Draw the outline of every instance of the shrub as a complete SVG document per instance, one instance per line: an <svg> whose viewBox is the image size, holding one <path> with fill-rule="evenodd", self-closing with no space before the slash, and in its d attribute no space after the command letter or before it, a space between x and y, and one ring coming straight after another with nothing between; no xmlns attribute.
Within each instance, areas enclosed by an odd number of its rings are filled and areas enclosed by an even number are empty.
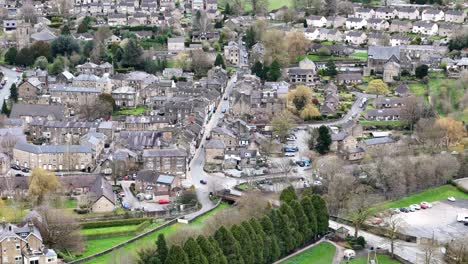
<svg viewBox="0 0 468 264"><path fill-rule="evenodd" d="M142 223L146 221L152 221L152 217L147 217L145 218L132 218L126 219L110 220L102 221L86 222L81 224L82 229L101 228L106 227L110 227L128 225L137 225Z"/></svg>
<svg viewBox="0 0 468 264"><path fill-rule="evenodd" d="M356 244L360 245L360 246L364 247L366 244L365 238L361 236L359 236L356 240Z"/></svg>

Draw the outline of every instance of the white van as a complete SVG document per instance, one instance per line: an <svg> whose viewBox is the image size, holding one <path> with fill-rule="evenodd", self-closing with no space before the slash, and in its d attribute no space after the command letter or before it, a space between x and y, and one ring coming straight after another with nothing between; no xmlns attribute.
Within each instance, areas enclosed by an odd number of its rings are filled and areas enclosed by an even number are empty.
<svg viewBox="0 0 468 264"><path fill-rule="evenodd" d="M459 213L457 216L457 221L460 222L468 223L468 214L466 213Z"/></svg>

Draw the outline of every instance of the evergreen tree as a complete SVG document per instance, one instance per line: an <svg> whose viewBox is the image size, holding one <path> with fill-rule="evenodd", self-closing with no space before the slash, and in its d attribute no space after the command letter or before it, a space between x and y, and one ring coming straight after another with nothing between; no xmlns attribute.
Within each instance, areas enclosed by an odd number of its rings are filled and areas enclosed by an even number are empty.
<svg viewBox="0 0 468 264"><path fill-rule="evenodd" d="M265 247L269 248L268 249L268 258L266 258L266 263L272 263L276 260L281 256L281 250L280 250L278 237L276 236L274 228L273 223L270 217L267 215L268 216L264 216L261 220L261 225L262 229L266 235L265 243Z"/></svg>
<svg viewBox="0 0 468 264"><path fill-rule="evenodd" d="M278 61L276 60L274 60L271 64L268 70L267 77L267 81L277 81L281 76L281 67Z"/></svg>
<svg viewBox="0 0 468 264"><path fill-rule="evenodd" d="M232 13L231 7L230 7L229 3L226 3L224 10L224 14L227 15L231 15Z"/></svg>
<svg viewBox="0 0 468 264"><path fill-rule="evenodd" d="M7 105L7 101L5 100L4 100L1 111L1 113L7 116L11 115L10 114L10 112Z"/></svg>
<svg viewBox="0 0 468 264"><path fill-rule="evenodd" d="M306 196L307 197L302 198L301 203L304 212L308 219L309 227L311 230L311 234L314 238L317 234L317 215L313 204L310 197Z"/></svg>
<svg viewBox="0 0 468 264"><path fill-rule="evenodd" d="M207 259L200 248L197 242L191 237L187 239L187 240L184 244L184 248L183 248L188 257L189 263L192 264L208 264L208 260Z"/></svg>
<svg viewBox="0 0 468 264"><path fill-rule="evenodd" d="M326 76L332 76L332 77L336 76L338 72L337 71L336 66L333 60L329 60L325 65L326 66L325 73Z"/></svg>
<svg viewBox="0 0 468 264"><path fill-rule="evenodd" d="M291 251L295 246L296 239L293 236L293 230L291 230L291 225L287 216L281 213L276 209L271 211L270 218L273 224L276 236L277 236L281 255L284 255Z"/></svg>
<svg viewBox="0 0 468 264"><path fill-rule="evenodd" d="M173 245L169 250L167 258L164 263L167 264L189 264L189 261L187 255L181 247L177 245Z"/></svg>
<svg viewBox="0 0 468 264"><path fill-rule="evenodd" d="M321 196L317 195L314 195L311 197L311 201L313 205L317 215L317 233L321 235L325 234L328 230L329 222L329 216L327 207L325 202Z"/></svg>
<svg viewBox="0 0 468 264"><path fill-rule="evenodd" d="M268 242L267 242L270 246L270 258L271 262L268 263L272 263L279 259L281 256L281 250L279 245L279 241L276 235L271 237L268 237Z"/></svg>
<svg viewBox="0 0 468 264"><path fill-rule="evenodd" d="M220 252L216 250L216 246L211 244L209 240L203 236L199 235L196 240L200 249L202 253L210 264L212 263L217 264L221 263L220 260Z"/></svg>
<svg viewBox="0 0 468 264"><path fill-rule="evenodd" d="M221 54L218 53L215 60L214 65L216 66L220 66L224 69L225 69L225 65L224 60Z"/></svg>
<svg viewBox="0 0 468 264"><path fill-rule="evenodd" d="M168 257L169 249L166 242L164 234L159 234L156 243L157 249L157 253L158 257L162 263L164 263Z"/></svg>
<svg viewBox="0 0 468 264"><path fill-rule="evenodd" d="M62 28L61 33L61 35L70 35L70 29L68 25L69 24L65 24Z"/></svg>
<svg viewBox="0 0 468 264"><path fill-rule="evenodd" d="M10 88L10 98L14 101L12 102L17 102L18 100L18 93L17 88L15 83L12 83L12 84Z"/></svg>
<svg viewBox="0 0 468 264"><path fill-rule="evenodd" d="M280 201L286 203L290 203L294 200L297 200L298 198L295 191L294 187L291 185L290 185L281 192L280 197Z"/></svg>
<svg viewBox="0 0 468 264"><path fill-rule="evenodd" d="M14 65L16 62L17 52L18 54L16 47L10 47L6 53L5 52L4 58L5 62L10 65Z"/></svg>
<svg viewBox="0 0 468 264"><path fill-rule="evenodd" d="M303 239L304 241L303 234L299 232L299 228L295 213L294 212L290 205L286 203L283 203L280 208L280 213L287 217L290 229L290 231L292 234L294 241L294 248L298 247L302 243Z"/></svg>
<svg viewBox="0 0 468 264"><path fill-rule="evenodd" d="M264 65L259 61L256 61L252 67L251 68L252 73L259 77L261 80L265 80L266 77L264 69Z"/></svg>
<svg viewBox="0 0 468 264"><path fill-rule="evenodd" d="M241 254L241 248L239 242L236 240L231 232L223 226L222 226L215 232L214 237L226 257L229 264L245 264Z"/></svg>
<svg viewBox="0 0 468 264"><path fill-rule="evenodd" d="M254 230L253 226L251 225L250 221L243 221L241 224L243 228L247 231L250 240L252 244L255 262L258 263L264 263L264 253L265 249L263 239L258 233L258 232Z"/></svg>
<svg viewBox="0 0 468 264"><path fill-rule="evenodd" d="M156 248L154 247L148 247L150 248L145 248L139 251L138 252L138 258L137 263L140 264L163 264L163 262L161 262L157 256Z"/></svg>
<svg viewBox="0 0 468 264"><path fill-rule="evenodd" d="M16 64L18 65L27 66L31 66L34 62L34 56L33 52L30 48L26 47L19 51L16 57Z"/></svg>
<svg viewBox="0 0 468 264"><path fill-rule="evenodd" d="M248 49L251 49L253 45L255 45L257 41L256 37L256 33L252 26L249 28L248 28L244 36L243 37L243 41L245 42Z"/></svg>
<svg viewBox="0 0 468 264"><path fill-rule="evenodd" d="M299 233L301 233L303 238L301 242L302 245L305 242L309 241L313 238L312 235L312 231L307 217L301 205L297 200L293 200L291 203L291 207L295 215L296 220L298 225L298 229Z"/></svg>
<svg viewBox="0 0 468 264"><path fill-rule="evenodd" d="M315 150L322 155L327 153L328 151L329 153L331 142L332 144L331 136L328 128L327 127L322 125L322 126L319 127L319 134L317 140L317 142L315 146Z"/></svg>
<svg viewBox="0 0 468 264"><path fill-rule="evenodd" d="M238 241L241 246L241 251L243 259L245 264L253 264L255 261L255 257L251 238L243 226L235 225L231 226L231 231L236 240Z"/></svg>
<svg viewBox="0 0 468 264"><path fill-rule="evenodd" d="M214 249L218 257L217 257L219 262L217 263L224 264L228 264L228 262L227 258L224 254L221 248L218 243L214 238L215 237L210 236L208 239L210 243ZM211 262L209 263L211 264Z"/></svg>
<svg viewBox="0 0 468 264"><path fill-rule="evenodd" d="M133 67L137 68L141 66L142 58L143 51L141 47L138 43L136 39L130 38L127 44L123 49L122 57L122 61L121 62L124 67Z"/></svg>

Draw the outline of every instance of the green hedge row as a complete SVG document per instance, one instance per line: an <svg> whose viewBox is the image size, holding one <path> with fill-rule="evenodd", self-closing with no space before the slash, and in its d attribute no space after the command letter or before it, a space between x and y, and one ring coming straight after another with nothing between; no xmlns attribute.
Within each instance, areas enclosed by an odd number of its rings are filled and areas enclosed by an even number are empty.
<svg viewBox="0 0 468 264"><path fill-rule="evenodd" d="M85 222L81 224L81 228L84 229L98 228L109 227L121 226L128 225L138 225L146 221L152 222L153 218L149 217L145 217L147 218L137 218L123 219L111 220L101 221Z"/></svg>
<svg viewBox="0 0 468 264"><path fill-rule="evenodd" d="M151 224L151 221L145 221L134 227L129 227L129 229L124 231L107 232L103 233L97 233L84 235L82 236L88 240L112 237L125 236L135 236Z"/></svg>

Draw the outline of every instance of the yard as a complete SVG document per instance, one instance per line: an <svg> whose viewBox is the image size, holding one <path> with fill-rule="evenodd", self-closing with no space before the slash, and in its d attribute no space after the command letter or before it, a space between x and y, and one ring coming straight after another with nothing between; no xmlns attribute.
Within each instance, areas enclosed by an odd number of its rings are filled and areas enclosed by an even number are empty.
<svg viewBox="0 0 468 264"><path fill-rule="evenodd" d="M412 83L408 84L408 87L413 94L417 96L424 96L426 95L427 87L425 84L421 83Z"/></svg>
<svg viewBox="0 0 468 264"><path fill-rule="evenodd" d="M175 232L180 228L185 226L184 224L176 223L176 224L166 227L156 232L150 234L132 243L127 244L116 252L112 252L98 257L84 263L91 264L112 263L114 258L119 258L118 253L129 254L133 257L137 257L137 252L142 248L147 247L153 245L157 238L159 234L163 234L167 236ZM132 236L129 237L118 237L107 239L100 239L97 241L92 240L88 245L87 243L87 249L90 248L95 252L87 255L87 256L104 250L108 248L116 245L132 238ZM188 226L191 228L202 228L206 222L204 220L221 211L229 207L229 205L223 203L214 210L199 218L198 218L190 224ZM101 243L102 240L108 240L109 244ZM94 250L94 247L99 247L99 250Z"/></svg>
<svg viewBox="0 0 468 264"><path fill-rule="evenodd" d="M406 197L398 200L392 201L388 201L380 204L373 208L377 211L380 211L391 208L395 208L406 207L412 204L418 204L423 201L432 202L441 200L445 200L449 197L452 196L456 198L468 199L468 194L462 192L455 187L451 185L443 185L443 186L431 188L426 190Z"/></svg>
<svg viewBox="0 0 468 264"><path fill-rule="evenodd" d="M135 108L126 109L122 109L114 112L113 114L116 115L140 115L144 113L146 109L146 107L144 106L139 106Z"/></svg>
<svg viewBox="0 0 468 264"><path fill-rule="evenodd" d="M400 262L391 258L390 256L384 255L377 255L377 260L379 260L375 263L382 264L399 264ZM341 263L358 264L366 264L368 263L367 259L368 260L367 256L362 256L364 257L359 257L351 260L348 262L344 261Z"/></svg>
<svg viewBox="0 0 468 264"><path fill-rule="evenodd" d="M336 250L335 246L327 242L323 242L297 255L282 262L282 264L328 264L332 263Z"/></svg>
<svg viewBox="0 0 468 264"><path fill-rule="evenodd" d="M270 11L272 10L282 8L280 7L285 6L292 7L293 3L292 0L269 0L268 3L268 10ZM244 8L247 12L252 10L251 4L249 0L243 0L244 4ZM224 8L227 2L230 2L227 0L218 0L218 8L222 10L224 10Z"/></svg>

